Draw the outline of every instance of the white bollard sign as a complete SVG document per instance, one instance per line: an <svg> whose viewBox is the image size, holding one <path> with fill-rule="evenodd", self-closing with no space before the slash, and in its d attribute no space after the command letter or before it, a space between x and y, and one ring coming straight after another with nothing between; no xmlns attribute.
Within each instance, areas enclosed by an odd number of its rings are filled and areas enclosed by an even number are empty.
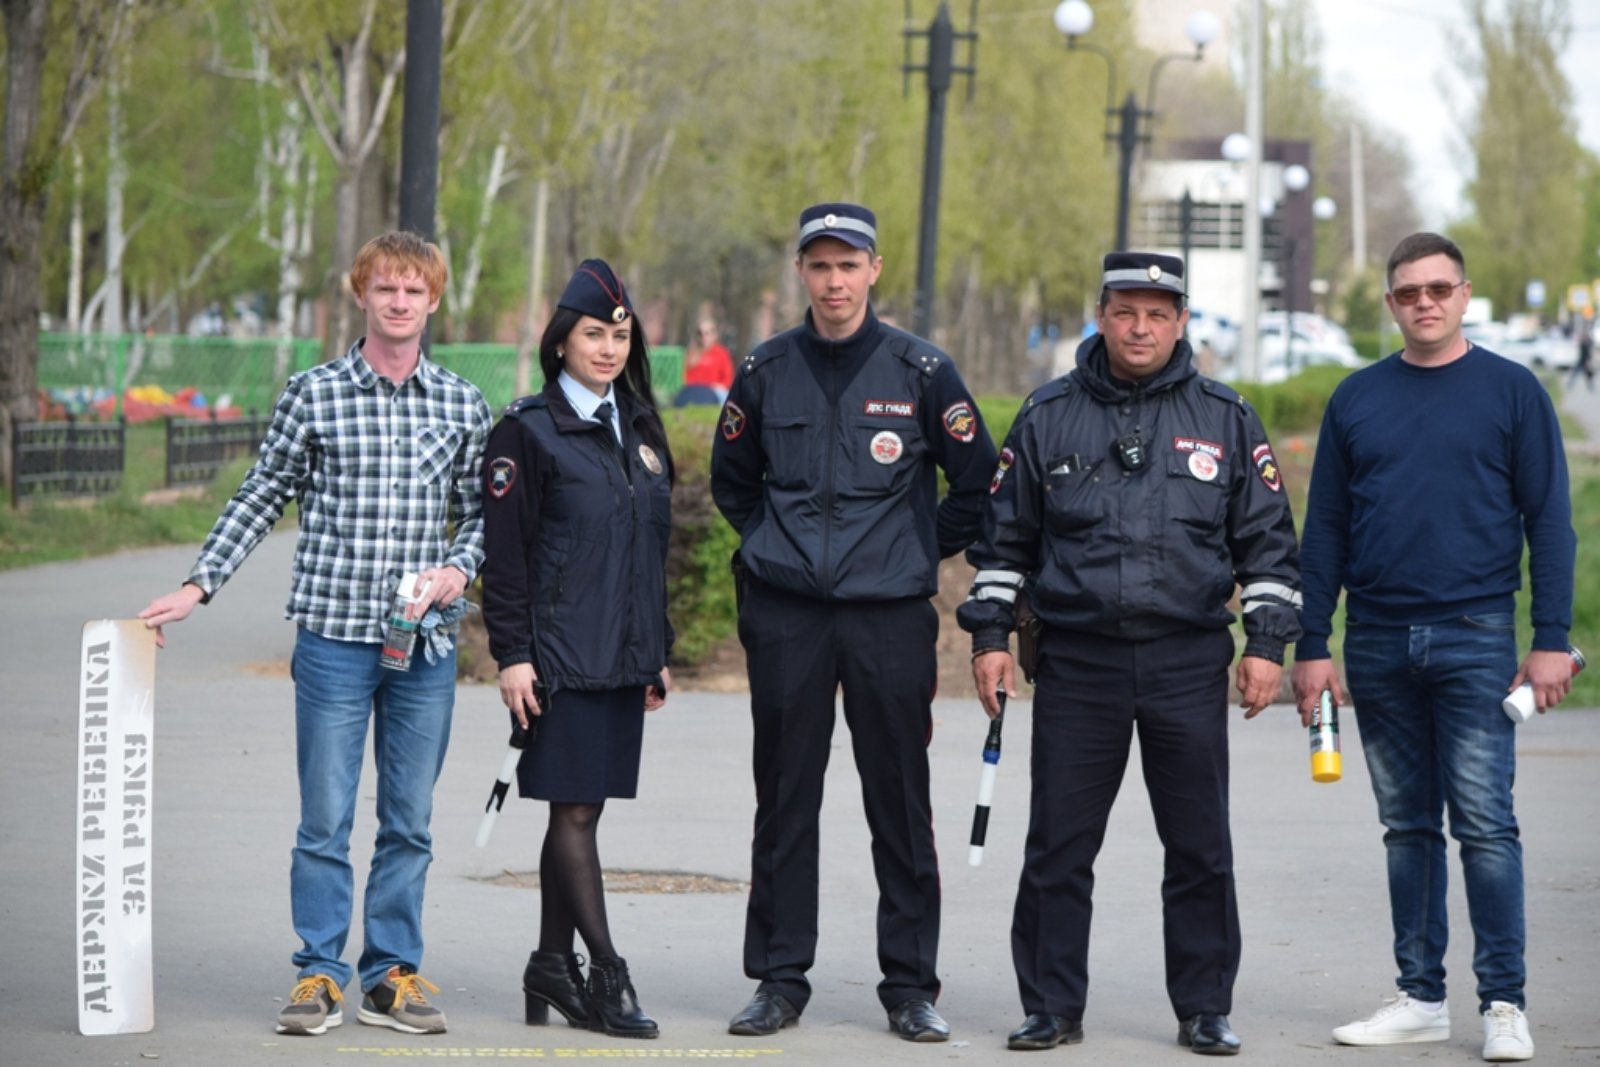
<svg viewBox="0 0 1600 1067"><path fill-rule="evenodd" d="M79 1028L83 1035L142 1033L154 1029L151 891L153 705L156 644L153 635L140 620L97 620L84 625L80 663L76 842L77 898L77 1000Z"/></svg>

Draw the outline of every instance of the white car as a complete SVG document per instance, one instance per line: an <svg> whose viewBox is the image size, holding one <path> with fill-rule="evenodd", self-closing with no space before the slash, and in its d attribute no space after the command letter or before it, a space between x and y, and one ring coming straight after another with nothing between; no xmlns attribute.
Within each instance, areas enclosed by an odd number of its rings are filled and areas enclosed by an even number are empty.
<svg viewBox="0 0 1600 1067"><path fill-rule="evenodd" d="M1259 379L1263 384L1283 381L1309 366L1329 364L1355 369L1368 365L1348 341L1330 333L1319 336L1306 329L1297 321L1291 344L1281 320L1277 323L1263 323L1258 334L1258 358L1261 371Z"/></svg>

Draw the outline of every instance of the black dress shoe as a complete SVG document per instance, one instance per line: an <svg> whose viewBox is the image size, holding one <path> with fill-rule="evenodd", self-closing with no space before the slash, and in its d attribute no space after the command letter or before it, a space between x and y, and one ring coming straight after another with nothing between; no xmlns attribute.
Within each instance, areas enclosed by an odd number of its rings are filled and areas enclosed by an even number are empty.
<svg viewBox="0 0 1600 1067"><path fill-rule="evenodd" d="M589 1028L615 1037L649 1039L659 1037L658 1024L641 1009L624 960L618 957L592 959L586 990L589 1013Z"/></svg>
<svg viewBox="0 0 1600 1067"><path fill-rule="evenodd" d="M929 1000L918 998L913 998L902 1003L888 1012L889 1027L903 1039L916 1042L941 1042L949 1039L949 1027Z"/></svg>
<svg viewBox="0 0 1600 1067"><path fill-rule="evenodd" d="M1022 1025L1008 1036L1007 1047L1014 1050L1039 1050L1052 1048L1062 1044L1076 1044L1084 1040L1081 1020L1043 1013L1030 1014Z"/></svg>
<svg viewBox="0 0 1600 1067"><path fill-rule="evenodd" d="M1180 1023L1178 1043L1198 1054L1215 1055L1234 1055L1240 1051L1241 1041L1231 1028L1227 1016L1219 1013L1199 1013Z"/></svg>
<svg viewBox="0 0 1600 1067"><path fill-rule="evenodd" d="M740 1036L770 1036L785 1028L797 1025L800 1013L791 1002L781 995L770 991L758 990L744 1008L730 1021L728 1033Z"/></svg>
<svg viewBox="0 0 1600 1067"><path fill-rule="evenodd" d="M589 1015L584 988L585 982L582 972L583 958L575 953L535 952L530 956L523 978L525 1001L525 1021L527 1025L547 1025L549 1020L549 1009L553 1007L574 1027L588 1027Z"/></svg>

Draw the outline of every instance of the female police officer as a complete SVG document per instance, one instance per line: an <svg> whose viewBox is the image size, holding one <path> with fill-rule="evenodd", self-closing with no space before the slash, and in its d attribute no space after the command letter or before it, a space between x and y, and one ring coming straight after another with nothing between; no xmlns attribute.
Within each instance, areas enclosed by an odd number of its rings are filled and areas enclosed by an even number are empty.
<svg viewBox="0 0 1600 1067"><path fill-rule="evenodd" d="M550 818L541 854L541 920L539 944L523 974L527 1022L544 1023L552 1005L571 1023L621 1037L655 1038L658 1025L640 1010L624 961L614 951L607 922L595 830L607 798L636 796L644 713L663 705L668 685L666 662L674 637L665 611L665 565L670 518L671 458L651 391L647 349L625 289L605 262L586 259L569 281L540 343L544 391L511 404L490 437L484 460L485 516L484 612L503 700L531 737L517 771L521 795L550 802ZM586 984L574 947L574 932L581 934L592 959Z"/></svg>

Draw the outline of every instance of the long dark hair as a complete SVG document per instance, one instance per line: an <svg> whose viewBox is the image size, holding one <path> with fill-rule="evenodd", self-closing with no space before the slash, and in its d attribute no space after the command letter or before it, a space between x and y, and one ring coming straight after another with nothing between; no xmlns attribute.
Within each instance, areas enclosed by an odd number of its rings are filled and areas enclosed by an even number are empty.
<svg viewBox="0 0 1600 1067"><path fill-rule="evenodd" d="M630 349L622 372L615 381L617 391L627 394L654 412L657 407L651 384L650 361L642 326L635 317L630 340ZM557 353L584 315L570 308L558 307L550 319L542 336L539 349L539 359L546 385L554 383L560 374L562 362Z"/></svg>

